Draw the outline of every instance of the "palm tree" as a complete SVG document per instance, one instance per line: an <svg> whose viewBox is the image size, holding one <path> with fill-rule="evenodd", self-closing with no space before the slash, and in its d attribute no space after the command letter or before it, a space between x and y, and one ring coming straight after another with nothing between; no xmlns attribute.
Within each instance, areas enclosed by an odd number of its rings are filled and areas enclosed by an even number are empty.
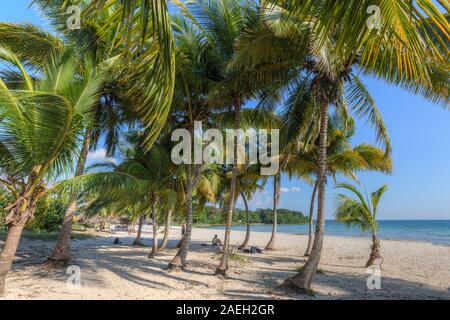
<svg viewBox="0 0 450 320"><path fill-rule="evenodd" d="M95 24L87 19L85 23L86 28L80 29L81 40L65 33L66 42L34 25L20 24L0 23L0 41L10 47L36 71L40 73L53 54L67 50L72 46L77 49L72 52L80 64L87 63L97 66L104 60L115 57L113 54L118 54L117 49L115 53L105 46L104 42L112 41L113 35L96 32L101 41L85 36L95 29ZM109 151L113 152L114 143L117 139L118 127L129 119L129 114L124 111L124 96L114 85L122 72L122 68L114 68L114 72L110 72L102 85L102 92L95 106L95 120L87 124L83 134L84 138L74 174L76 176L83 174L86 160L89 150L95 148L102 133L106 133L106 139ZM76 210L76 194L68 202L57 242L49 260L57 263L67 261L70 257L70 238L73 218ZM118 114L117 108L111 108L112 105L120 106L123 111ZM53 22L56 28L63 28L57 24L59 20L54 18ZM83 59L90 56L90 60Z"/></svg>
<svg viewBox="0 0 450 320"><path fill-rule="evenodd" d="M131 184L116 189L113 195L109 197L116 207L128 207L130 203L134 205L141 204L140 208L146 208L149 212L152 220L153 234L152 250L149 257L153 257L156 254L158 245L157 236L157 213L159 212L164 200L168 202L164 205L170 209L174 207L173 196L174 191L170 188L175 170L174 166L171 162L169 148L164 142L164 137L155 144L150 151L146 152L142 146L144 140L143 133L130 132L126 137L126 141L120 151L121 156L124 160L118 165L109 162L95 166L95 168L113 169L119 176L125 174L134 178L130 182ZM130 199L130 190L133 190L133 195ZM146 214L142 214L141 217L146 216ZM95 176L90 179L96 179Z"/></svg>
<svg viewBox="0 0 450 320"><path fill-rule="evenodd" d="M335 185L337 187L352 192L356 199L343 194L338 194L335 214L337 221L343 222L349 226L353 225L358 226L364 231L368 231L371 233L372 241L371 253L365 267L370 267L377 259L381 259L380 250L380 243L377 236L378 225L376 219L379 202L381 198L388 188L387 185L384 185L370 195L370 199L366 194L366 196L353 185L345 183Z"/></svg>
<svg viewBox="0 0 450 320"><path fill-rule="evenodd" d="M176 1L183 15L189 18L196 27L204 44L211 48L214 58L209 66L209 77L216 82L209 95L208 99L211 103L230 108L234 114L234 130L241 129L241 108L249 98L255 98L265 86L273 81L276 70L272 69L271 73L261 67L250 68L243 66L235 67L234 61L236 50L236 46L243 31L250 26L258 23L261 17L255 2L235 0L216 0L210 1L199 0L189 2L192 6L190 12L180 1ZM234 140L234 161L232 169L230 195L226 209L227 214L223 254L219 265L216 270L216 274L225 275L228 268L228 257L231 227L235 201L237 196L236 189L236 184L238 172L237 153L237 136Z"/></svg>
<svg viewBox="0 0 450 320"><path fill-rule="evenodd" d="M275 250L276 237L277 233L278 226L277 209L279 204L281 191L281 173L280 171L275 175L273 177L273 215L272 230L271 237L268 244L266 245L265 250Z"/></svg>
<svg viewBox="0 0 450 320"><path fill-rule="evenodd" d="M190 20L178 17L173 17L174 33L175 33L177 68L176 69L176 84L174 97L172 105L173 106L171 124L171 129L182 128L188 130L192 138L195 134L194 129L195 121L201 121L202 125L209 126L211 121L211 114L216 110L217 106L211 104L207 97L210 90L212 81L207 74L211 71L207 69L213 60L213 56L210 49L202 40L201 36L195 28L195 26ZM170 269L182 270L186 264L186 261L190 246L190 240L192 232L193 216L193 195L197 187L205 169L202 164L197 164L187 163L185 166L185 202L186 216L185 214L186 229L176 254L169 264Z"/></svg>
<svg viewBox="0 0 450 320"><path fill-rule="evenodd" d="M138 227L136 238L133 242L133 245L143 246L142 239L142 232L143 226L145 222L146 216L145 214L142 214L139 216Z"/></svg>
<svg viewBox="0 0 450 320"><path fill-rule="evenodd" d="M262 190L265 184L266 180L264 177L260 176L260 165L238 165L238 174L236 184L236 192L241 198L244 204L246 216L246 233L244 241L238 248L240 250L245 250L250 239L250 220L248 202L252 197L253 193L258 190ZM229 201L231 188L232 166L228 165L225 165L220 167L219 173L221 177L220 181L221 181L219 190L217 192L219 203L222 207L226 206ZM236 196L236 201L239 199Z"/></svg>
<svg viewBox="0 0 450 320"><path fill-rule="evenodd" d="M383 150L368 144L363 144L355 146L351 146L351 139L355 135L356 131L354 120L350 118L343 119L341 115L335 114L330 118L328 125L327 152L327 177L331 176L336 182L336 175L341 174L355 180L357 179L355 173L359 171L380 171L384 173L390 173L392 169L392 160L384 154ZM305 252L305 256L309 255L311 251L313 239L312 229L314 213L314 204L316 200L317 188L318 156L319 142L317 138L316 141L307 148L307 152L301 151L291 157L291 165L289 169L290 174L302 177L309 176L314 177L313 182L314 186L311 199L309 221L308 244Z"/></svg>
<svg viewBox="0 0 450 320"><path fill-rule="evenodd" d="M58 184L52 189L62 192L71 192L75 189L81 189L82 198L89 204L84 210L96 213L106 207L113 208L117 215L130 210L134 212L133 217L145 217L150 215L153 225L153 237L152 250L148 257L153 257L157 252L163 250L167 243L171 217L171 213L176 207L180 208L185 200L184 190L187 182L184 168L175 166L170 160L170 146L167 141L169 136L161 136L148 152L143 145L145 132L128 132L124 140L119 146L118 158L123 159L119 165L108 161L91 166L90 170L100 170L106 172L95 172L72 178ZM212 193L211 181L215 179L202 175L194 194ZM166 230L162 245L158 249L157 230L158 223L165 218L166 222ZM215 201L210 196L204 195L209 200Z"/></svg>
<svg viewBox="0 0 450 320"><path fill-rule="evenodd" d="M111 51L117 50L126 53L126 62L133 61L133 71L122 73L124 82L131 85L125 89L127 96L133 103L147 129L147 134L145 142L148 148L156 140L168 117L173 94L175 78L175 58L171 24L166 0L95 0L91 1L83 0L32 0L32 4L36 4L52 22L57 31L70 37L76 42L88 40L89 44L84 43L81 48L92 48L91 46L103 45ZM82 30L67 30L67 16L65 12L70 5L76 5L80 7L83 19ZM109 42L103 42L105 34L110 35Z"/></svg>
<svg viewBox="0 0 450 320"><path fill-rule="evenodd" d="M167 187L173 191L164 193L162 197L160 208L161 211L167 213L164 217L165 223L164 235L161 244L157 249L158 252L165 250L168 244L169 240L170 229L172 222L172 218L174 210L179 210L183 205L185 201L185 197L184 190L185 181L183 181L184 173L184 168L172 168L174 169L172 180L168 183Z"/></svg>
<svg viewBox="0 0 450 320"><path fill-rule="evenodd" d="M1 181L14 190L17 198L7 209L8 213L6 221L8 228L8 235L0 259L0 296L5 293L5 278L11 267L24 226L33 217L37 203L46 195L46 183L58 176L71 167L73 157L77 152L79 135L85 121L92 115L92 109L98 98L100 87L109 63L104 64L103 70L94 70L86 65L84 70L77 70L77 66L70 54L56 55L45 68L41 77L35 79L27 72L19 57L9 48L4 45L0 48L0 59L19 70L20 90L12 89L0 78L0 124L1 130L0 141L1 159L0 164L2 174L11 178L10 182Z"/></svg>
<svg viewBox="0 0 450 320"><path fill-rule="evenodd" d="M250 238L250 221L248 201L251 200L252 196L255 191L263 189L266 180L259 175L259 166L252 165L248 167L244 170L240 170L238 174L236 188L238 190L244 205L246 217L246 232L244 242L239 246L238 250L243 250L247 248ZM258 183L258 180L262 180L262 183Z"/></svg>
<svg viewBox="0 0 450 320"><path fill-rule="evenodd" d="M348 5L329 0L289 2L275 0L262 2L266 23L265 27L248 31L250 41L241 43L243 50L239 64L255 64L270 61L275 55L277 63L289 63L311 79L310 91L313 95L313 101L319 111L319 169L317 178L318 188L318 214L315 237L311 254L302 272L284 283L285 287L310 290L320 260L324 231L328 114L331 105L341 110L344 106L341 98L344 92L348 93L349 103L356 115L368 117L377 130L377 139L385 142L386 152L389 155L390 147L385 126L373 100L369 95L355 71L360 70L365 74L369 74L419 93L435 101L445 102L448 97L448 80L443 80L442 75L449 72L439 67L445 64L446 45L445 38L448 34L448 22L432 1L424 1L417 5L406 0L387 4L380 0L379 4L383 11L383 25L380 31L366 27L367 16L364 10L374 2L360 1ZM271 48L263 59L257 48ZM429 16L429 20L424 19L421 7ZM250 48L260 56L255 59L255 55L249 54ZM273 37L266 33L267 29L273 31ZM430 33L431 24L437 26ZM433 45L437 41L444 46Z"/></svg>
<svg viewBox="0 0 450 320"><path fill-rule="evenodd" d="M160 131L167 117L173 90L173 77L174 62L170 24L165 1L154 1L150 4L146 1L108 1L94 1L89 4L87 1L42 0L33 1L48 18L55 29L66 41L52 39L50 35L32 26L9 25L0 36L22 53L28 60L40 63L46 59L45 54L65 46L75 48L74 52L81 56L92 55L94 64L121 53L123 58L127 58L109 76L103 87L94 119L86 128L82 151L78 160L75 176L83 175L86 159L89 149L95 149L102 134L106 133L107 154L113 154L118 140L118 135L124 122L136 121L135 111L139 112L142 120L148 127L147 145L150 146ZM54 262L66 262L70 257L70 238L73 216L76 209L76 198L69 201L56 245L49 259ZM64 13L70 4L81 6L83 19L82 28L75 31L67 29L66 24L67 17ZM123 28L124 24L117 16L127 20L127 25L131 26L133 20L140 21L140 25L133 28ZM141 47L133 44L141 42L146 43ZM36 45L46 50L34 50ZM127 46L122 45L127 36ZM106 4L109 10L102 10ZM134 40L130 41L134 31ZM33 42L26 42L30 38ZM154 65L150 69L147 65ZM130 112L130 107L135 110ZM136 34L142 34L136 38ZM153 36L157 32L158 36Z"/></svg>

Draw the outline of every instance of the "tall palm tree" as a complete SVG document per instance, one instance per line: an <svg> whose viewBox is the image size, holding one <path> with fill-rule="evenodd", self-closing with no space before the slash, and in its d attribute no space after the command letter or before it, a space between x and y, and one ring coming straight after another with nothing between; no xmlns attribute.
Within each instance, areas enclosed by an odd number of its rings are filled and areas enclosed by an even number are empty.
<svg viewBox="0 0 450 320"><path fill-rule="evenodd" d="M56 53L60 53L72 47L76 48L72 52L80 65L87 63L97 66L103 61L110 58L117 57L120 53L116 50L112 50L106 43L112 43L114 35L100 32L98 25L91 20L86 20L83 28L79 30L78 38L63 31L64 38L60 38L44 31L37 26L25 24L0 23L0 42L10 46L27 64L34 71L40 73L45 66L45 62L49 60ZM116 64L115 68L110 71L102 84L101 95L96 103L94 120L89 121L83 134L84 138L74 174L76 176L83 174L89 149L95 148L101 135L105 133L108 150L113 153L120 126L135 119L126 108L128 103L122 90L118 88L117 81L122 76L124 66ZM49 259L54 262L66 262L70 257L70 239L73 217L76 210L76 194L68 202L60 232L54 249ZM56 29L62 29L61 23L57 17L50 20ZM51 7L43 11L52 16ZM96 34L96 38L88 37L92 32ZM87 60L83 57L91 57Z"/></svg>
<svg viewBox="0 0 450 320"><path fill-rule="evenodd" d="M272 209L273 215L272 230L271 237L268 243L265 248L265 250L275 250L276 236L277 235L278 223L277 211L280 200L281 190L281 171L278 172L278 173L273 176L273 211Z"/></svg>
<svg viewBox="0 0 450 320"><path fill-rule="evenodd" d="M380 171L384 173L390 173L392 169L392 160L384 154L383 150L368 144L363 144L355 146L351 146L351 140L356 132L355 124L353 118L345 118L335 113L330 119L328 126L327 151L327 177L331 177L336 181L336 175L341 174L355 180L357 179L356 172L363 171ZM290 170L290 174L302 176L312 176L314 186L311 199L309 221L308 244L304 256L308 256L311 252L313 240L312 228L314 213L314 205L316 198L318 185L317 181L319 145L320 142L316 138L316 141L308 147L308 152L302 151L292 157Z"/></svg>
<svg viewBox="0 0 450 320"><path fill-rule="evenodd" d="M65 46L74 48L74 52L81 57L88 55L92 56L94 64L121 53L124 61L109 76L103 87L94 119L86 128L82 151L78 160L75 176L83 175L86 159L89 149L95 149L102 134L106 134L107 153L113 154L123 122L135 121L137 111L148 130L146 143L149 147L161 130L168 113L173 91L174 79L174 59L170 23L165 1L95 1L35 0L31 3L36 5L49 20L54 28L65 40L53 41L49 35L40 31L36 33L36 28L22 28L16 25L6 29L0 36L22 53L31 61L42 62L51 49L60 49ZM49 260L55 262L67 261L70 257L70 238L73 216L76 209L76 199L71 199L68 204L57 242ZM75 3L82 11L83 21L79 30L68 30L66 8ZM36 45L46 50L34 50ZM56 42L58 46L51 48ZM34 40L27 43L27 39Z"/></svg>
<svg viewBox="0 0 450 320"><path fill-rule="evenodd" d="M192 5L190 11L179 1L175 1L179 6L182 14L190 19L197 29L201 36L202 42L211 48L214 58L209 66L209 77L216 82L208 97L211 103L230 108L234 114L234 129L239 130L241 126L241 108L249 98L255 98L264 86L272 82L276 69L271 73L261 67L249 68L241 65L238 69L233 62L236 51L236 46L243 31L250 26L260 22L260 14L255 3L251 1L229 0L216 0L210 1L199 0L188 2ZM235 155L232 170L230 195L226 209L227 214L223 254L219 265L216 270L216 274L224 275L228 269L228 256L230 240L230 236L235 200L237 196L236 185L238 171L237 154L237 137L235 137L233 154Z"/></svg>
<svg viewBox="0 0 450 320"><path fill-rule="evenodd" d="M207 127L211 125L211 116L217 106L210 103L208 96L212 82L209 75L210 72L209 67L213 60L213 56L211 50L202 40L202 38L192 21L179 17L173 17L173 22L176 46L176 60L177 60L175 93L172 105L171 126L172 129L181 128L188 130L192 138L196 134L194 126L196 121L202 122L202 126ZM189 159L190 163L185 164L186 179L185 196L186 194L185 204L186 214L185 216L186 230L180 243L179 249L174 257L169 264L170 269L182 270L185 266L190 246L190 240L192 232L193 216L193 196L205 169L202 164L192 164L192 159Z"/></svg>
<svg viewBox="0 0 450 320"><path fill-rule="evenodd" d="M384 185L369 196L368 195L364 196L362 192L358 190L356 186L346 183L336 184L336 188L340 188L351 192L356 198L352 198L347 195L341 194L337 194L337 200L335 214L337 221L343 222L349 226L354 225L359 227L364 231L368 231L371 233L372 241L371 253L366 265L366 267L373 265L376 260L381 258L380 251L380 242L377 236L378 225L376 218L378 210L379 201L388 188L387 185Z"/></svg>
<svg viewBox="0 0 450 320"><path fill-rule="evenodd" d="M89 39L94 40L91 44L101 44L103 39L97 38L99 33L112 35L114 41L105 44L112 50L119 50L127 54L127 61L134 61L134 72L123 73L124 81L132 83L126 90L128 98L133 101L135 107L138 111L147 129L146 144L148 148L156 140L168 117L174 88L175 74L175 58L171 24L166 0L32 0L31 3L39 6L52 21L57 31L82 41ZM78 30L67 30L67 16L65 12L70 5L77 5L81 10L82 21L81 26L87 28L95 26L90 32L84 34ZM135 98L136 94L141 98ZM142 92L146 93L143 97Z"/></svg>
<svg viewBox="0 0 450 320"><path fill-rule="evenodd" d="M448 35L448 22L432 1L421 1L419 5L406 0L393 2L377 1L362 1L354 2L350 5L329 0L279 1L263 1L261 10L265 13L265 26L248 32L251 40L240 44L244 48L239 64L255 64L270 61L275 55L277 64L289 62L311 79L310 90L313 94L315 106L319 111L319 138L320 136L318 183L318 215L313 248L303 271L284 283L285 287L310 290L320 259L323 242L324 226L328 115L330 106L344 108L341 97L344 91L348 94L350 106L357 116L367 116L376 128L379 141L384 141L387 155L391 149L384 124L375 104L357 75L356 70L419 93L435 101L445 102L448 98L448 71L443 68L448 51L445 39ZM376 4L382 9L383 17L382 28L378 30L367 27L367 6ZM266 55L256 48L271 48ZM260 57L250 54L250 46ZM422 9L427 13L429 19L425 19ZM272 29L273 37L265 32Z"/></svg>
<svg viewBox="0 0 450 320"><path fill-rule="evenodd" d="M1 130L0 141L1 159L0 163L2 174L12 178L13 183L7 185L16 190L16 199L8 208L8 215L6 221L8 228L8 233L4 248L0 256L0 296L5 293L5 278L11 267L24 226L33 217L37 203L46 195L46 183L68 170L71 166L73 157L77 152L79 141L78 137L85 121L92 115L92 109L98 98L100 87L110 62L104 64L103 70L95 70L86 65L84 70L77 70L77 65L68 53L54 56L40 77L34 78L27 72L19 57L9 48L4 45L0 48L0 59L19 70L21 89L10 89L4 81L0 78L0 124Z"/></svg>

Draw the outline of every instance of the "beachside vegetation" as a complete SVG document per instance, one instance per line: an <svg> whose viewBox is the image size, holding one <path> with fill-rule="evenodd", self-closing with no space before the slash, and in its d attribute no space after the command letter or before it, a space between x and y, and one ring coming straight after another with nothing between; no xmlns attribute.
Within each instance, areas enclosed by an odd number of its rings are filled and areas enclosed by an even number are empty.
<svg viewBox="0 0 450 320"><path fill-rule="evenodd" d="M382 259L380 251L380 241L377 235L378 228L377 217L378 208L381 198L388 189L388 185L384 185L369 195L365 192L360 191L356 186L346 183L341 183L336 185L336 187L350 192L353 197L351 197L345 194L339 194L337 195L335 212L336 220L344 223L349 226L354 225L360 227L363 231L370 232L372 241L371 251L370 256L366 264L366 267L372 266L376 260Z"/></svg>

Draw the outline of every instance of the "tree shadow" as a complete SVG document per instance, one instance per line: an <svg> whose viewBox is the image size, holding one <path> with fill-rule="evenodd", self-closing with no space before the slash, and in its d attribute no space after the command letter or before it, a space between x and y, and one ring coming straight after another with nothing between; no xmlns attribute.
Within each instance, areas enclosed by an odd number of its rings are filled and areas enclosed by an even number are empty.
<svg viewBox="0 0 450 320"><path fill-rule="evenodd" d="M276 289L285 279L296 275L295 267L305 261L305 257L287 257L270 252L260 254L239 253L250 261L249 265L244 264L242 268L231 268L226 279L233 282L241 282L255 290L222 289L222 294L231 299L272 299L277 298L302 299L450 299L450 289L445 290L429 287L424 284L381 276L381 290L369 290L366 283L369 276L361 272L362 266L339 264L320 264L325 270L325 274L317 274L313 288L316 292L315 296L290 293ZM195 288L200 291L213 283L219 291L219 280L208 281L212 278L219 279L213 275L217 260L188 260L189 265L183 273L168 272L167 267L176 252L175 247L179 240L171 240L169 246L173 249L163 252L158 252L155 258L148 259L150 247L131 246L135 237L121 236L122 244L114 245L115 234L104 238L75 240L70 265L78 265L86 272L82 282L91 287L108 287L106 280L97 276L97 269L105 269L122 279L143 287L159 290L179 290L179 283L188 289ZM47 277L57 281L66 281L68 276L65 269L46 271L39 265L45 262L55 242L25 241L19 248L13 267L13 271L21 271L22 268L33 267L31 276L42 279ZM199 241L191 241L191 253L210 254L211 258L218 252L217 247L205 246ZM347 268L346 273L327 271L327 266ZM202 276L193 279L195 275ZM252 261L259 265L252 265ZM285 266L278 266L282 262ZM171 279L166 283L164 279ZM241 275L247 273L246 277Z"/></svg>
<svg viewBox="0 0 450 320"><path fill-rule="evenodd" d="M325 271L325 274L320 274L316 275L313 287L314 294L313 299L358 300L403 300L418 299L425 300L430 299L435 300L446 299L450 299L450 292L430 287L423 284L404 280L381 276L381 289L369 289L367 285L367 280L370 275L354 275ZM306 294L299 294L297 298L306 298Z"/></svg>

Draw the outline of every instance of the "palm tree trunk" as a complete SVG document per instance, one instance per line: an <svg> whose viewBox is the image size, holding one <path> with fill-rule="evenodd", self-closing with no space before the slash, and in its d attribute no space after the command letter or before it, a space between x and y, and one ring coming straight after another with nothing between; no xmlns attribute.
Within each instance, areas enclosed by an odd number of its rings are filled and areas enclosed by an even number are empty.
<svg viewBox="0 0 450 320"><path fill-rule="evenodd" d="M248 245L248 244L250 237L250 219L249 214L248 203L245 195L244 192L241 192L241 196L243 200L245 208L246 216L246 233L244 242L243 242L239 248L239 250L245 250Z"/></svg>
<svg viewBox="0 0 450 320"><path fill-rule="evenodd" d="M12 266L13 261L18 247L24 226L24 224L17 224L12 226L8 228L8 233L4 247L2 252L0 256L0 297L5 295L5 284L6 276L9 272Z"/></svg>
<svg viewBox="0 0 450 320"><path fill-rule="evenodd" d="M227 211L227 216L225 234L222 257L221 258L220 263L215 272L218 275L226 275L226 271L228 270L229 246L230 242L231 230L234 208L235 201L235 197L238 168L237 158L238 150L238 137L234 137L234 146L233 150L234 154L232 174L230 185L230 197L228 206ZM235 103L235 128L236 130L240 129L241 116L240 113L241 102L238 98Z"/></svg>
<svg viewBox="0 0 450 320"><path fill-rule="evenodd" d="M365 268L372 266L376 260L381 258L380 249L380 242L377 237L376 233L372 233L372 242L371 253L369 259L366 264Z"/></svg>
<svg viewBox="0 0 450 320"><path fill-rule="evenodd" d="M327 156L327 144L328 122L328 103L323 103L321 109L320 132L319 163L319 167L317 179L318 187L318 209L315 236L311 253L304 267L302 272L300 272L294 277L286 279L282 286L282 287L286 288L309 291L317 270L320 260L323 243L323 239L325 224L325 192L326 178Z"/></svg>
<svg viewBox="0 0 450 320"><path fill-rule="evenodd" d="M281 183L281 176L279 171L273 178L274 183L273 196L274 194L273 205L273 220L272 233L271 238L265 249L266 250L275 250L276 237L277 231L277 227L278 223L277 218L277 209L280 197Z"/></svg>
<svg viewBox="0 0 450 320"><path fill-rule="evenodd" d="M136 238L133 243L133 245L137 245L141 246L143 245L142 240L142 236L141 238L142 233L142 229L145 221L145 216L144 214L139 217L138 229L137 233Z"/></svg>
<svg viewBox="0 0 450 320"><path fill-rule="evenodd" d="M132 221L131 224L131 226L130 226L128 234L130 235L135 232L135 221Z"/></svg>
<svg viewBox="0 0 450 320"><path fill-rule="evenodd" d="M149 258L153 258L155 255L157 251L158 244L157 231L156 219L155 204L156 203L152 202L151 207L152 228L153 237L152 248L150 255L149 253Z"/></svg>
<svg viewBox="0 0 450 320"><path fill-rule="evenodd" d="M197 183L201 173L202 165L187 164L187 186L186 191L187 195L186 214L186 230L183 236L179 250L175 256L169 264L169 269L182 270L185 266L188 253L190 246L190 241L192 232L193 216L193 190Z"/></svg>
<svg viewBox="0 0 450 320"><path fill-rule="evenodd" d="M164 251L167 246L169 238L170 226L171 225L172 209L168 210L166 218L165 229L163 240L161 245L158 249L158 251Z"/></svg>
<svg viewBox="0 0 450 320"><path fill-rule="evenodd" d="M313 191L310 206L309 218L308 235L308 244L304 256L309 256L311 252L312 248L313 240L313 232L314 210L314 205L315 203L318 186L318 184L317 180L316 180Z"/></svg>
<svg viewBox="0 0 450 320"><path fill-rule="evenodd" d="M26 198L19 198L13 206L9 209L9 213L6 220L8 227L8 231L6 240L2 251L0 255L0 297L5 296L5 287L6 277L10 270L11 270L12 264L16 254L23 230L29 218L34 216L35 206L31 200ZM21 208L24 203L28 203L29 204L25 210Z"/></svg>
<svg viewBox="0 0 450 320"><path fill-rule="evenodd" d="M76 210L77 206L77 199L78 195L74 194L71 198L67 207L65 213L63 221L58 237L56 244L50 257L49 256L49 261L57 263L62 263L67 262L70 258L70 240L72 228L74 214ZM88 127L86 130L83 144L82 149L77 165L75 176L81 176L84 171L85 165L89 150L91 137L91 131Z"/></svg>

